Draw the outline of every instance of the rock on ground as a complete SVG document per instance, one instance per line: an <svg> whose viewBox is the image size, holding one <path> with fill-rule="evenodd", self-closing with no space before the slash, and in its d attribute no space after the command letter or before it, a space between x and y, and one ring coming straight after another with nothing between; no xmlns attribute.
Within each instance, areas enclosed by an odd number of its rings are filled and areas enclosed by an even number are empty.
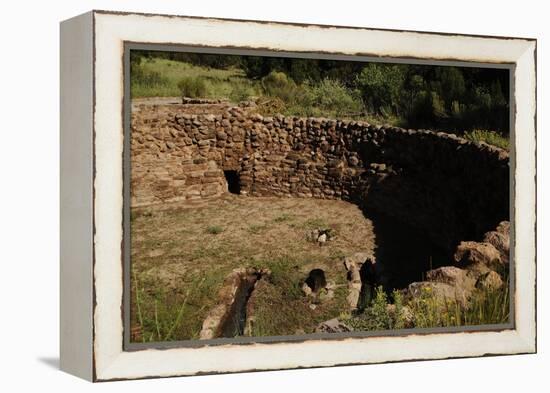
<svg viewBox="0 0 550 393"><path fill-rule="evenodd" d="M425 282L414 282L410 284L407 289L407 295L414 298L419 298L425 293L429 293L442 303L446 301L452 301L457 300L462 306L466 306L470 292L461 287L439 282Z"/></svg>
<svg viewBox="0 0 550 393"><path fill-rule="evenodd" d="M353 331L353 328L341 322L336 318L320 323L316 328L315 332L320 333L330 333L349 332Z"/></svg>
<svg viewBox="0 0 550 393"><path fill-rule="evenodd" d="M484 242L464 241L459 244L454 255L454 259L458 266L468 268L474 265L483 265L489 268L498 268L504 265L499 251L490 243Z"/></svg>
<svg viewBox="0 0 550 393"><path fill-rule="evenodd" d="M476 283L476 287L482 289L492 290L499 289L503 287L504 283L502 279L499 274L494 271L490 271L484 275L480 276Z"/></svg>
<svg viewBox="0 0 550 393"><path fill-rule="evenodd" d="M469 271L453 266L444 266L439 268L431 270L426 273L426 277L427 281L445 283L456 287L460 287L464 291L470 292L474 288L476 280L467 272Z"/></svg>

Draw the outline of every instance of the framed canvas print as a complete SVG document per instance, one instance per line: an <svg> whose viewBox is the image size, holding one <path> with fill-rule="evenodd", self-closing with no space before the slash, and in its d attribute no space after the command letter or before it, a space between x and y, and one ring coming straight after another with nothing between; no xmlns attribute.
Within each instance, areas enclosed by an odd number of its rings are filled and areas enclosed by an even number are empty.
<svg viewBox="0 0 550 393"><path fill-rule="evenodd" d="M536 352L536 266L535 243L536 215L536 43L535 39L450 34L93 11L61 23L61 369L89 380L97 381L512 354Z"/></svg>

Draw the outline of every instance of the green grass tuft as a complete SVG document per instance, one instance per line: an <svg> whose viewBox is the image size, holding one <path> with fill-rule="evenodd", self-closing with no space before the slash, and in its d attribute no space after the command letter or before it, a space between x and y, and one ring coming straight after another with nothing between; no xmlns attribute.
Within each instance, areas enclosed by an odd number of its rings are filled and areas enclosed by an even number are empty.
<svg viewBox="0 0 550 393"><path fill-rule="evenodd" d="M285 213L278 216L273 219L274 222L279 223L290 221L294 219L294 218L292 215L288 214Z"/></svg>
<svg viewBox="0 0 550 393"><path fill-rule="evenodd" d="M247 231L251 234L259 234L266 230L268 228L267 224L252 224L248 227Z"/></svg>
<svg viewBox="0 0 550 393"><path fill-rule="evenodd" d="M206 229L206 233L216 235L222 233L224 230L221 226L215 225L211 226L208 226Z"/></svg>
<svg viewBox="0 0 550 393"><path fill-rule="evenodd" d="M464 138L470 141L475 142L484 142L491 145L507 150L509 150L510 146L510 142L509 138L502 135L494 131L482 130L473 130L464 134Z"/></svg>

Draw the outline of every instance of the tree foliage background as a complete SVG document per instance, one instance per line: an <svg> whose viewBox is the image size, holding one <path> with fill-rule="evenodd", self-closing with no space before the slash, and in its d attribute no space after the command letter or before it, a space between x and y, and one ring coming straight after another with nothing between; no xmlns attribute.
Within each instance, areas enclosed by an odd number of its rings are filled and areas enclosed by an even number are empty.
<svg viewBox="0 0 550 393"><path fill-rule="evenodd" d="M318 59L305 59L282 57L223 55L178 52L132 51L131 56L132 73L151 83L163 78L161 74L140 75L139 63L150 58L163 58L213 69L241 69L249 81L257 81L262 86L264 95L278 98L297 115L321 115L323 110L333 115L342 116L358 114L406 127L439 129L459 133L479 129L496 131L502 135L509 135L509 98L510 94L509 71L505 69L380 63Z"/></svg>

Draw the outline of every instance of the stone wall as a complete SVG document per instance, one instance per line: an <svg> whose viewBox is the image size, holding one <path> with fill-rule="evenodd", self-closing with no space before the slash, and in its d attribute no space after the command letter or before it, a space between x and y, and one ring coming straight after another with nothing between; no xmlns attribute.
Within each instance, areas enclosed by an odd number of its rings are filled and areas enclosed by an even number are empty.
<svg viewBox="0 0 550 393"><path fill-rule="evenodd" d="M164 202L173 202L206 198L219 196L228 190L220 162L224 149L216 147L216 134L214 122L209 116L200 119L184 114L174 115L170 105L141 105L138 111L133 111L131 134L131 206L139 206Z"/></svg>
<svg viewBox="0 0 550 393"><path fill-rule="evenodd" d="M500 221L509 219L509 161L507 152L484 144L475 144L450 134L370 125L364 122L276 116L263 117L250 108L232 107L225 104L208 110L209 114L192 114L189 105L142 105L133 112L131 150L132 167L131 182L132 206L217 197L228 191L224 171L238 171L241 195L264 196L287 196L344 199L358 204L366 210L382 212L418 228L428 228L428 235L440 245L451 250L459 240L478 238Z"/></svg>

